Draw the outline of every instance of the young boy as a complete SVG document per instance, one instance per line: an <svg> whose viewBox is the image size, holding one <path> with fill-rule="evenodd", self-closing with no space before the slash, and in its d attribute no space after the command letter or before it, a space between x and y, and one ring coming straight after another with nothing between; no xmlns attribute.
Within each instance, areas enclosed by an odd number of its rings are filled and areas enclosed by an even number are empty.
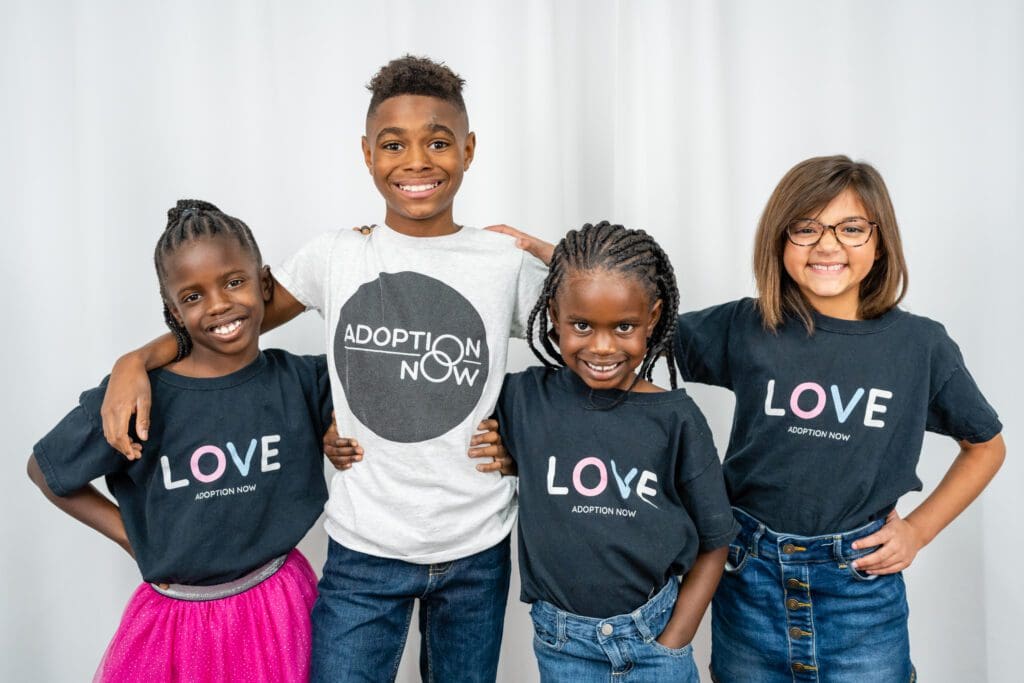
<svg viewBox="0 0 1024 683"><path fill-rule="evenodd" d="M329 364L339 433L354 436L366 454L359 465L333 475L326 511L330 545L313 617L314 634L312 676L314 680L393 680L397 672L415 598L420 598L421 674L424 680L494 681L510 574L508 536L515 519L514 479L478 472L465 454L478 424L493 412L505 370L508 337L522 335L545 276L544 266L503 236L459 225L453 219L453 201L476 147L461 93L463 80L440 63L409 56L389 62L373 77L363 148L366 164L387 206L383 225L359 232L344 229L323 235L305 246L276 273L278 288L266 311L267 330L313 307L326 322ZM128 417L137 406L140 438L148 425L148 387L143 370L174 360L174 341L167 335L117 361L104 404L105 431L114 448L138 458L142 447L127 436Z"/></svg>

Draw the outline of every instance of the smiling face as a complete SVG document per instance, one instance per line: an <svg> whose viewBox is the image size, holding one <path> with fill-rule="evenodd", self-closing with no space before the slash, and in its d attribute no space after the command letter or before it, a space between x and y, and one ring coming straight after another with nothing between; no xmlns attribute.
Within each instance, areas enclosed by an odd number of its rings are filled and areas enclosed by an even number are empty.
<svg viewBox="0 0 1024 683"><path fill-rule="evenodd" d="M452 104L436 97L416 95L400 95L384 100L367 119L366 134L362 141L365 162L387 206L385 221L393 230L415 236L434 236L448 234L457 231L452 215L453 200L472 161L475 147L475 135L468 130L468 119L465 113Z"/></svg>
<svg viewBox="0 0 1024 683"><path fill-rule="evenodd" d="M647 349L647 342L660 316L661 300L653 302L649 292L638 279L620 273L603 270L567 273L549 310L559 349L566 366L578 375L591 389L613 389L628 390L634 382L636 368L641 364Z"/></svg>
<svg viewBox="0 0 1024 683"><path fill-rule="evenodd" d="M786 272L796 284L809 304L822 315L851 320L857 319L860 301L860 284L874 266L878 253L878 238L876 230L867 243L857 247L845 246L837 241L832 230L825 230L818 244L812 247L798 246L786 241L783 254L783 261ZM813 218L825 225L835 225L851 218L859 218L871 220L859 196L852 189L845 189L814 216L803 216L799 218Z"/></svg>
<svg viewBox="0 0 1024 683"><path fill-rule="evenodd" d="M218 235L198 238L182 244L172 252L163 257L164 278L162 284L166 304L177 321L185 326L194 343L192 353L174 367L194 376L221 376L240 369L255 359L259 351L258 342L265 304L271 298L269 271L265 268L261 271L254 255L233 236Z"/></svg>

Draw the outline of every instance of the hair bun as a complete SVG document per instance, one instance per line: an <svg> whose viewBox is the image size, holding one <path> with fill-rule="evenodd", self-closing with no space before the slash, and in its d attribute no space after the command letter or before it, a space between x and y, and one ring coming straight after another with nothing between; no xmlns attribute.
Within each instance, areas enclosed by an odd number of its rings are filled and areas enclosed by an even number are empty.
<svg viewBox="0 0 1024 683"><path fill-rule="evenodd" d="M220 211L216 206L211 203L205 201L194 199L179 199L174 207L168 210L167 215L169 224L177 223L186 211Z"/></svg>

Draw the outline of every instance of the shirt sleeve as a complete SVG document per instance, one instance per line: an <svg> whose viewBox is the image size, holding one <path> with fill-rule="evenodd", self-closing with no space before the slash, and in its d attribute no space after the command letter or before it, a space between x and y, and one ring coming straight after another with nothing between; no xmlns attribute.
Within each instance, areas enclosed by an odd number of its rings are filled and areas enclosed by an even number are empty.
<svg viewBox="0 0 1024 683"><path fill-rule="evenodd" d="M933 394L929 402L926 430L971 443L984 443L1002 432L1002 425L995 411L987 401L965 365L959 348L953 340L946 337L938 348L933 375Z"/></svg>
<svg viewBox="0 0 1024 683"><path fill-rule="evenodd" d="M322 354L315 357L316 386L317 398L321 423L321 437L331 423L333 406L328 364L325 355Z"/></svg>
<svg viewBox="0 0 1024 683"><path fill-rule="evenodd" d="M516 385L515 376L511 374L506 374L495 409L495 417L498 422L502 443L511 457L515 460L517 459L515 448L513 406L515 402Z"/></svg>
<svg viewBox="0 0 1024 683"><path fill-rule="evenodd" d="M677 485L682 501L697 529L700 552L706 552L726 545L732 541L739 529L726 493L721 466L709 427L698 407L692 403L692 411L684 423L681 444L680 465Z"/></svg>
<svg viewBox="0 0 1024 683"><path fill-rule="evenodd" d="M730 335L737 310L745 301L739 301L679 315L675 341L675 354L677 363L684 380L731 388L732 384L728 352Z"/></svg>
<svg viewBox="0 0 1024 683"><path fill-rule="evenodd" d="M516 299L510 335L516 338L525 338L529 316L540 296L543 289L543 285L548 273L548 268L538 259L523 251L517 282Z"/></svg>
<svg viewBox="0 0 1024 683"><path fill-rule="evenodd" d="M316 310L322 314L326 304L327 288L329 284L329 266L332 256L332 252L337 236L337 231L332 231L323 234L309 242L277 268L272 270L275 280L308 310Z"/></svg>
<svg viewBox="0 0 1024 683"><path fill-rule="evenodd" d="M103 434L99 411L105 392L105 382L100 387L86 391L80 397L79 405L72 410L46 435L33 448L33 452L51 490L59 496L66 496L87 485L96 478L123 470L130 463L106 442Z"/></svg>

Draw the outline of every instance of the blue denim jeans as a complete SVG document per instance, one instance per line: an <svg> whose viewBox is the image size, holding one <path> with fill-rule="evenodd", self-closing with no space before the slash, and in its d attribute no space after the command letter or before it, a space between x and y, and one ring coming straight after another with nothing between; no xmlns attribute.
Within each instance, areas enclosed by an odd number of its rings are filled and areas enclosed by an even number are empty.
<svg viewBox="0 0 1024 683"><path fill-rule="evenodd" d="M419 626L421 635L420 670L423 682L494 682L496 675L510 575L510 550L508 537L494 547L468 557L444 563L421 565L356 552L331 540L312 616L313 642L310 680L328 682L395 681L416 599L420 599Z"/></svg>
<svg viewBox="0 0 1024 683"><path fill-rule="evenodd" d="M850 561L869 553L874 549L853 550L850 543L881 528L883 520L874 521L856 530L811 538L775 532L741 510L733 510L742 528L730 547L726 569L712 602L712 679L719 683L763 683L817 681L832 683L901 683L915 680L916 675L909 657L908 612L903 574L865 575L852 567Z"/></svg>
<svg viewBox="0 0 1024 683"><path fill-rule="evenodd" d="M589 683L618 681L636 683L700 683L690 644L678 649L670 649L655 641L669 620L678 594L678 581L672 580L651 600L631 613L603 619L580 616L560 610L551 603L540 601L533 603L531 612L535 633L533 644L542 683L553 682Z"/></svg>

